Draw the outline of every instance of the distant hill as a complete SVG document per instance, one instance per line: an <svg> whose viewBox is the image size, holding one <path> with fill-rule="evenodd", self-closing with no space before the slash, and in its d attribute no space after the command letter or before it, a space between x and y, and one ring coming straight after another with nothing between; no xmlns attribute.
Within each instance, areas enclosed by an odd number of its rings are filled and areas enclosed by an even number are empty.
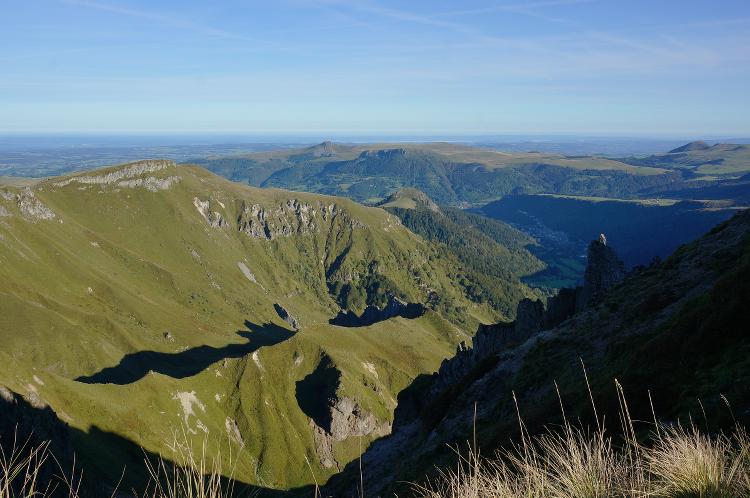
<svg viewBox="0 0 750 498"><path fill-rule="evenodd" d="M684 146L684 152L645 157L612 158L603 156L577 156L548 153L510 153L445 143L423 144L380 144L356 146L325 142L315 146L299 149L264 152L235 156L195 159L195 163L230 180L258 187L271 187L343 196L365 203L377 202L404 188L416 188L440 204L464 207L488 202L507 195L524 194L550 194L627 199L646 198L663 191L685 190L687 196L698 180L717 181L712 175L733 175L750 170L750 151L737 144L720 144L702 149L697 142Z"/></svg>
<svg viewBox="0 0 750 498"><path fill-rule="evenodd" d="M272 187L344 196L362 202L376 202L404 188L411 187L421 190L438 203L450 205L485 202L513 193L554 193L570 195L593 195L617 197L634 197L641 189L683 181L681 174L654 167L641 167L599 156L571 156L543 153L507 153L444 143L428 144L381 144L362 146L344 146L326 142L309 148L194 160L193 162L230 180L260 187Z"/></svg>
<svg viewBox="0 0 750 498"><path fill-rule="evenodd" d="M692 142L672 150L667 153L643 157L630 156L616 158L618 161L636 166L661 168L668 170L681 170L686 180L702 180L713 181L737 178L750 169L750 146L734 143L718 143L712 146L704 142ZM690 181L684 183L680 188L690 188Z"/></svg>
<svg viewBox="0 0 750 498"><path fill-rule="evenodd" d="M710 148L711 146L705 142L699 141L694 141L687 144L669 151L668 153L670 154L674 153L687 152L698 150L702 150Z"/></svg>
<svg viewBox="0 0 750 498"><path fill-rule="evenodd" d="M428 210L438 214L442 214L439 206L435 203L424 193L414 188L405 188L391 195L381 202L376 205L383 208L395 208L414 209L420 211L426 208Z"/></svg>

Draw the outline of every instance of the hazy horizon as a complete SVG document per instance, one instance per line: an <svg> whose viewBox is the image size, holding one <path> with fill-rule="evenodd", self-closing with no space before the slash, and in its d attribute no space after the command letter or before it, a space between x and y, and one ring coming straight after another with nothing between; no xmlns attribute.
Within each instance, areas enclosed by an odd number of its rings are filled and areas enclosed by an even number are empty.
<svg viewBox="0 0 750 498"><path fill-rule="evenodd" d="M750 137L733 137L725 135L650 135L646 136L624 135L551 134L461 135L452 134L442 135L425 135L411 134L389 135L369 135L325 133L315 134L243 134L197 133L186 134L158 133L0 133L0 148L8 149L29 147L36 148L82 147L130 147L181 145L250 144L299 144L315 144L327 141L344 144L409 143L451 142L456 143L517 143L522 142L535 143L571 143L588 142L592 143L633 142L663 142L688 143L693 141L750 143Z"/></svg>
<svg viewBox="0 0 750 498"><path fill-rule="evenodd" d="M617 3L600 0L426 1L283 0L279 3L169 1L156 4L139 0L35 0L5 4L0 25L0 134L35 133L114 134L207 134L334 138L348 135L396 137L449 137L541 134L682 137L749 137L750 3L731 0L712 2L682 1Z"/></svg>

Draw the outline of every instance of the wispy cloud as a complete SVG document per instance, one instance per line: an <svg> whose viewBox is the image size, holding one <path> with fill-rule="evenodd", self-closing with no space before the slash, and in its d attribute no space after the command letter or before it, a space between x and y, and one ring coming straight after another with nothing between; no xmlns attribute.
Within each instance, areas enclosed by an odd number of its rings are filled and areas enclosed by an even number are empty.
<svg viewBox="0 0 750 498"><path fill-rule="evenodd" d="M519 13L536 16L535 9L567 5L595 2L599 0L549 0L551 1L517 4L498 5L491 7L480 9L463 10L432 14L428 17L455 17L482 14L487 14L495 12L510 12Z"/></svg>
<svg viewBox="0 0 750 498"><path fill-rule="evenodd" d="M675 26L676 27L718 27L736 25L750 24L750 18L741 18L739 19L725 19L709 21L693 23L689 23Z"/></svg>
<svg viewBox="0 0 750 498"><path fill-rule="evenodd" d="M105 47L88 47L86 48L73 49L65 50L49 51L33 53L28 53L5 57L0 57L0 61L5 62L15 61L43 57L52 57L77 53L89 52L103 49Z"/></svg>
<svg viewBox="0 0 750 498"><path fill-rule="evenodd" d="M124 8L81 0L57 0L61 2L104 11L158 21L168 25L198 32L209 36L248 41L261 42L261 40L245 36L239 35L223 30L205 26L194 22L144 11Z"/></svg>
<svg viewBox="0 0 750 498"><path fill-rule="evenodd" d="M11 56L0 57L0 61L5 62L17 61L27 59L56 57L89 52L105 52L113 48L108 45L99 43L94 45L81 48L77 48L39 52L24 53ZM191 38L185 38L164 40L143 42L138 43L120 44L116 45L118 49L126 49L143 48L172 45L178 45L186 43L196 42L205 38L195 36Z"/></svg>

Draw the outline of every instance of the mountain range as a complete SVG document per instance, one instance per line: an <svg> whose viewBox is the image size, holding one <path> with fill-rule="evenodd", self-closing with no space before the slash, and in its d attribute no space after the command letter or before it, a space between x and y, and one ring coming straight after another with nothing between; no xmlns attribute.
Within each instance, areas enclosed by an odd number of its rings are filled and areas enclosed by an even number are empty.
<svg viewBox="0 0 750 498"><path fill-rule="evenodd" d="M580 365L584 363L596 405L612 421L619 410L612 379L618 378L638 420L649 420L647 393L652 393L655 414L669 424L697 415L698 400L707 408L706 422L713 431L748 422L747 388L748 232L748 211L726 210L701 222L713 226L706 235L630 272L616 259L621 275L608 293L578 294L539 276L567 256L505 223L445 205L487 200L503 191L551 185L582 190L644 188L688 181L686 172L603 159L540 155L545 164L520 163L530 158L442 144L387 148L341 146L327 142L307 149L210 160L200 163L250 186L226 180L196 165L151 160L46 179L5 182L0 188L0 304L4 330L0 338L0 428L5 435L18 426L39 441L53 438L55 454L84 468L93 490L115 486L142 494L149 475L143 458L175 458L170 449L178 437L198 448L206 438L216 444L209 450L233 470L236 481L268 495L284 489L311 495L317 482L334 495L354 495L365 479L368 494L405 493L404 485L455 461L456 454L445 445L463 445L475 427L484 452L518 441L518 414L532 432L559 421L559 407L585 424L594 421ZM365 196L381 206L364 206L326 192ZM584 262L564 267L586 280ZM711 182L740 182L736 171ZM617 252L628 233L606 243ZM720 394L731 402L732 413L722 408ZM673 154L706 153L699 146ZM590 228L575 237L599 238ZM705 204L688 211L707 213ZM648 424L638 429L647 438Z"/></svg>
<svg viewBox="0 0 750 498"><path fill-rule="evenodd" d="M312 147L232 156L195 159L190 161L233 181L259 187L273 187L343 196L362 202L383 198L403 188L410 187L421 190L438 203L464 206L486 203L510 194L549 194L627 199L647 199L666 196L664 192L676 193L685 190L678 198L685 199L690 194L718 187L722 193L692 199L730 200L737 205L748 205L747 186L742 194L729 195L732 188L747 181L739 179L750 170L750 147L740 144L717 144L713 147L691 146L659 155L631 157L581 156L534 152L510 153L445 143L423 144L380 144L356 146L325 142Z"/></svg>

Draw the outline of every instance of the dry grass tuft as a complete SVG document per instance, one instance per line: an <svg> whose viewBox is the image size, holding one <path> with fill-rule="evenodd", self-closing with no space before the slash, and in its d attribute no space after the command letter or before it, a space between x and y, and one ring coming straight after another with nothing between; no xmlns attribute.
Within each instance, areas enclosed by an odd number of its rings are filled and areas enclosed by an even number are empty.
<svg viewBox="0 0 750 498"><path fill-rule="evenodd" d="M174 465L162 457L155 463L145 459L150 479L143 498L228 498L244 494L235 492L234 470L239 459L230 457L229 461L234 463L228 478L222 476L222 457L219 449L212 458L209 453L207 440L203 440L200 449L196 452L186 435L182 433L182 437L174 436L169 446L173 454ZM51 455L48 441L35 448L28 448L29 440L22 444L14 440L8 455L0 445L0 498L46 498L52 496L57 488L38 489L38 479L47 460ZM74 477L67 478L57 462L60 473L58 478L64 492L70 498L79 498L80 475L77 484ZM257 490L248 496L257 495Z"/></svg>
<svg viewBox="0 0 750 498"><path fill-rule="evenodd" d="M625 402L621 398L625 444L617 449L613 448L611 438L605 437L603 425L594 433L577 430L567 423L557 432L551 432L531 438L521 421L522 443L497 455L495 459L483 459L473 450L468 457L461 456L456 470L442 471L436 480L424 486L413 486L417 495L426 498L645 498L705 498L750 497L750 438L743 428L738 428L731 437L720 434L714 437L702 434L694 426L687 430L679 426L659 427L649 446L638 444Z"/></svg>
<svg viewBox="0 0 750 498"><path fill-rule="evenodd" d="M732 439L721 434L713 439L693 428L687 430L679 426L666 428L664 435L656 440L653 448L645 450L645 454L649 472L652 476L654 485L654 494L658 496L680 498L719 498L739 496L746 496L750 490L748 486L748 439L744 431L738 431Z"/></svg>
<svg viewBox="0 0 750 498"><path fill-rule="evenodd" d="M50 443L46 442L35 448L27 448L30 440L20 443L17 438L17 433L14 433L14 439L8 454L0 445L0 498L31 497L46 494L46 490L38 490L38 480L41 467L49 456L48 449Z"/></svg>

